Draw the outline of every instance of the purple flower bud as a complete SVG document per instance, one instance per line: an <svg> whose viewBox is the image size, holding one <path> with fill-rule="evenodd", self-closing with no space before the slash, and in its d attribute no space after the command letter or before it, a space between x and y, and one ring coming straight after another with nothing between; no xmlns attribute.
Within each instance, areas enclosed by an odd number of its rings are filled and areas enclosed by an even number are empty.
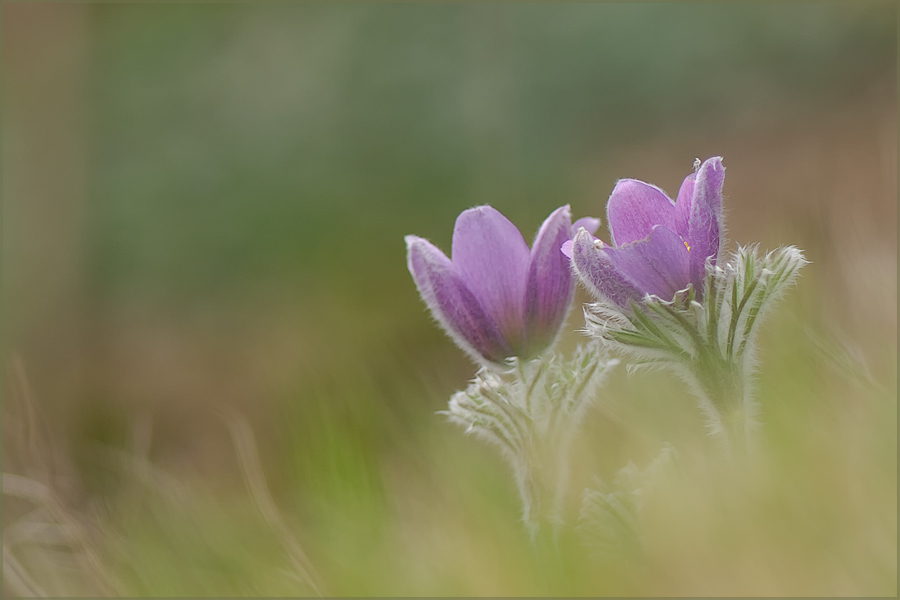
<svg viewBox="0 0 900 600"><path fill-rule="evenodd" d="M408 267L420 294L434 317L458 346L478 361L497 364L510 356L530 357L540 353L555 340L571 302L574 284L569 261L560 251L562 244L570 239L576 230L572 225L569 206L560 207L545 220L537 234L530 250L518 229L505 217L489 205L465 210L457 219L452 240L452 260L425 239L407 235ZM599 219L585 218L577 221L579 228L595 231L599 225Z"/></svg>
<svg viewBox="0 0 900 600"><path fill-rule="evenodd" d="M629 300L639 300L647 293L668 300L692 283L696 299L702 300L706 260L716 263L721 249L720 234L723 224L721 196L725 169L719 156L702 162L696 173L690 175L684 180L675 203L658 187L637 180L625 179L617 183L608 201L607 213L612 245L607 245L587 233L579 233L572 243L564 246L561 251L571 258L576 271L590 292L623 308L627 307Z"/></svg>

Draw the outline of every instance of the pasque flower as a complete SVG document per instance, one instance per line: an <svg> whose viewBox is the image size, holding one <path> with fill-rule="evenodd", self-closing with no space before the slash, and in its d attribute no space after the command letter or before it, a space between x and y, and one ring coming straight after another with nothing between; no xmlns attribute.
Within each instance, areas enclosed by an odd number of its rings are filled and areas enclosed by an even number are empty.
<svg viewBox="0 0 900 600"><path fill-rule="evenodd" d="M653 366L673 369L689 386L707 418L710 431L739 455L751 448L757 407L750 384L755 364L755 338L762 317L795 281L806 260L796 247L784 247L761 255L755 246L740 247L729 257L720 256L723 241L722 192L725 170L718 156L699 163L683 183L675 202L654 186L634 180L619 180L609 198L607 209L612 245L607 245L583 230L564 249L584 285L600 300L585 307L586 332L632 359L630 367Z"/></svg>
<svg viewBox="0 0 900 600"><path fill-rule="evenodd" d="M516 226L494 208L486 205L466 210L457 217L453 235L451 258L425 239L411 235L406 237L409 270L422 297L434 317L458 346L479 362L498 365L511 356L527 358L538 354L552 344L558 333L572 300L574 281L569 262L560 250L563 243L570 240L575 231L583 229L593 233L599 225L599 219L582 218L572 226L569 206L559 207L543 222L530 249Z"/></svg>
<svg viewBox="0 0 900 600"><path fill-rule="evenodd" d="M725 169L719 156L703 161L695 172L686 177L674 202L658 187L633 179L624 179L617 182L607 204L607 213L612 245L605 244L586 231L578 232L573 242L564 246L562 251L571 258L575 269L583 282L593 294L625 309L630 300L639 301L646 295L655 295L664 300L671 300L675 293L692 285L696 299L702 299L707 259L715 265L721 249L722 215L722 191Z"/></svg>

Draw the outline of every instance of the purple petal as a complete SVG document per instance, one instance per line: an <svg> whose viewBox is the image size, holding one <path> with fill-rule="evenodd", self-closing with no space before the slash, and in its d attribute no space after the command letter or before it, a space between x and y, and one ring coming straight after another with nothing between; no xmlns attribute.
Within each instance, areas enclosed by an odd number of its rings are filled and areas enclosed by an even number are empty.
<svg viewBox="0 0 900 600"><path fill-rule="evenodd" d="M571 259L573 254L573 239L583 227L593 238L593 235L599 227L601 223L600 219L589 217L584 217L578 220L571 226L572 238L564 242L561 247L561 252L569 259Z"/></svg>
<svg viewBox="0 0 900 600"><path fill-rule="evenodd" d="M605 247L601 250L609 257L610 261L621 274L641 292L656 295L665 300L671 300L676 292L685 288L690 282L690 255L682 239L674 232L662 226L655 226L647 239L615 248Z"/></svg>
<svg viewBox="0 0 900 600"><path fill-rule="evenodd" d="M675 213L675 230L683 239L687 240L689 233L689 221L690 213L693 197L696 174L691 172L684 180L679 191L676 202Z"/></svg>
<svg viewBox="0 0 900 600"><path fill-rule="evenodd" d="M572 264L581 282L592 295L611 302L623 308L627 308L629 299L639 301L644 295L618 271L604 251L597 247L603 243L595 244L595 238L586 230L582 230L577 233L572 245Z"/></svg>
<svg viewBox="0 0 900 600"><path fill-rule="evenodd" d="M563 206L554 211L544 222L538 232L532 245L530 263L526 282L524 306L526 354L532 355L540 352L554 341L566 315L573 296L573 282L569 260L561 253L561 246L569 240L572 225L569 206Z"/></svg>
<svg viewBox="0 0 900 600"><path fill-rule="evenodd" d="M490 206L480 206L464 211L456 220L452 243L452 262L472 292L501 331L505 340L514 351L519 350L523 342L523 317L525 284L531 257L528 247L520 232L507 218Z"/></svg>
<svg viewBox="0 0 900 600"><path fill-rule="evenodd" d="M441 251L425 239L410 235L406 237L409 270L421 296L435 318L444 330L460 348L469 354L477 361L501 362L513 354L497 326L468 287L451 262Z"/></svg>
<svg viewBox="0 0 900 600"><path fill-rule="evenodd" d="M705 261L711 257L714 265L718 257L721 247L720 233L723 225L722 202L722 194L725 172L721 157L715 157L707 160L701 165L696 175L688 219L687 235L682 234L690 249L690 264L691 280L698 292L702 291L702 283L705 277Z"/></svg>
<svg viewBox="0 0 900 600"><path fill-rule="evenodd" d="M580 228L585 228L590 234L595 234L601 223L600 219L592 217L583 217L573 222L571 229L571 238L576 235Z"/></svg>
<svg viewBox="0 0 900 600"><path fill-rule="evenodd" d="M613 244L619 246L647 238L654 225L661 225L671 230L675 231L675 205L659 188L643 182L631 179L624 179L617 182L607 204L607 220Z"/></svg>

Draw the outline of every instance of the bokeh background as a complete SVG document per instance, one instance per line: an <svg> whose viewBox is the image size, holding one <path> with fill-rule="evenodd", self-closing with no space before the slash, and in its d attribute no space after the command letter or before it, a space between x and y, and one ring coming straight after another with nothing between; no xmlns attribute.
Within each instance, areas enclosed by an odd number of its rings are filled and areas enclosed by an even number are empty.
<svg viewBox="0 0 900 600"><path fill-rule="evenodd" d="M897 7L889 1L828 4L191 4L4 4L2 8L3 141L4 591L73 595L546 595L895 595L897 591L896 459L897 265ZM682 384L664 372L629 378L621 368L603 390L578 442L569 511L574 525L581 490L596 476L608 482L630 461L645 466L667 441L680 452L684 474L649 505L642 555L599 553L576 533L562 542L560 571L538 569L523 529L513 481L500 457L435 414L476 370L430 320L406 270L403 235L415 232L448 250L454 218L464 208L490 202L531 236L551 209L570 203L575 216L602 215L615 179L634 176L674 193L695 159L725 158L727 222L731 244L799 245L810 261L798 285L762 327L759 380L766 458L760 474L737 474L715 467L699 413ZM561 346L569 349L580 340L581 314L575 307Z"/></svg>

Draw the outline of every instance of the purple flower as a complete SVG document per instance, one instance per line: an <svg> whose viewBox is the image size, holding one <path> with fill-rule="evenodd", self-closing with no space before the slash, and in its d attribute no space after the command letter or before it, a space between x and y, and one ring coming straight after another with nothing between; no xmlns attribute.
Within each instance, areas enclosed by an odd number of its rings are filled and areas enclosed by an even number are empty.
<svg viewBox="0 0 900 600"><path fill-rule="evenodd" d="M478 361L498 364L510 356L532 357L553 343L565 317L572 299L574 283L569 261L559 249L580 228L593 232L599 225L599 219L583 218L572 225L569 206L558 207L541 225L530 250L518 229L505 217L492 207L485 205L463 211L457 218L452 239L452 260L428 241L416 236L407 236L408 266L419 292L432 314L458 346Z"/></svg>
<svg viewBox="0 0 900 600"><path fill-rule="evenodd" d="M623 308L627 308L629 300L640 301L647 293L670 301L677 292L692 284L697 299L701 300L707 258L715 264L721 248L720 234L723 224L721 196L725 170L720 156L704 161L696 171L685 178L675 203L658 187L632 179L618 181L608 201L607 214L612 246L605 244L587 232L578 232L573 242L562 247L563 253L570 257L577 273L590 292Z"/></svg>

